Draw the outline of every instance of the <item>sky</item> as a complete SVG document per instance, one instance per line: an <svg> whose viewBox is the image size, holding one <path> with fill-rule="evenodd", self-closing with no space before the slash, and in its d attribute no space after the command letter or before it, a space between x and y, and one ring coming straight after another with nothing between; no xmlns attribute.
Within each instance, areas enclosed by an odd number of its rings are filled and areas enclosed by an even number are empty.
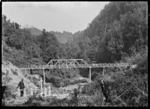
<svg viewBox="0 0 150 109"><path fill-rule="evenodd" d="M8 19L9 19L14 22L16 22L22 26L20 27L30 27L32 26L38 28L42 30L43 28L47 30L48 31L57 31L61 32L66 31L74 33L78 31L82 31L82 30L86 29L89 24L98 14L104 7L105 5L109 3L110 2L2 2L2 14L6 15Z"/></svg>

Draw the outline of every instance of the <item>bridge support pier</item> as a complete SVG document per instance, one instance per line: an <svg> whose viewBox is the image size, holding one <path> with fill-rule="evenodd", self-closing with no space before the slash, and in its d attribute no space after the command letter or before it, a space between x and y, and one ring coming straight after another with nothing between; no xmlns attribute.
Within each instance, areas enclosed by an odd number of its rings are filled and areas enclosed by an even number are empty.
<svg viewBox="0 0 150 109"><path fill-rule="evenodd" d="M43 84L44 82L43 87L43 93L45 97L45 76L44 67L43 70Z"/></svg>
<svg viewBox="0 0 150 109"><path fill-rule="evenodd" d="M42 79L41 77L41 97L43 94L43 86L42 83L43 85Z"/></svg>
<svg viewBox="0 0 150 109"><path fill-rule="evenodd" d="M102 74L104 77L104 73L105 69L103 68Z"/></svg>
<svg viewBox="0 0 150 109"><path fill-rule="evenodd" d="M33 88L31 86L30 91L30 95L33 95Z"/></svg>
<svg viewBox="0 0 150 109"><path fill-rule="evenodd" d="M91 67L89 67L89 78L91 84Z"/></svg>

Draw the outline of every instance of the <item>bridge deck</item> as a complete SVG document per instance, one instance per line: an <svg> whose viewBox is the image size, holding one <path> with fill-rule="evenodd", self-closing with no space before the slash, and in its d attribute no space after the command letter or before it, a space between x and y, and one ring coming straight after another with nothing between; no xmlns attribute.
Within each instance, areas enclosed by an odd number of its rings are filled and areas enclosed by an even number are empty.
<svg viewBox="0 0 150 109"><path fill-rule="evenodd" d="M105 64L83 64L75 65L77 64L69 65L64 65L66 64L58 65L35 65L25 68L20 68L23 69L46 69L47 67L47 69L62 68L107 68L120 67L124 67L125 68L131 66L131 64L125 63L120 63L114 64L110 63L109 65L109 63L107 64L103 63Z"/></svg>

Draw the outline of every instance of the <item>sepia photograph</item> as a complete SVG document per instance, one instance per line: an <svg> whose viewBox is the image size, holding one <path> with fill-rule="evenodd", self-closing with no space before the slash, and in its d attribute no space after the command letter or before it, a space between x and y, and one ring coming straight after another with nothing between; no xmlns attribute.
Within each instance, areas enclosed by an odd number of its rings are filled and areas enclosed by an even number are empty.
<svg viewBox="0 0 150 109"><path fill-rule="evenodd" d="M16 1L2 1L2 12L1 16L2 20L2 38L1 43L2 62L1 85L2 89L1 94L2 96L1 101L3 107L26 107L30 106L41 107L111 107L148 107L148 2L144 1L129 2L125 1L53 1L46 1L36 2L30 1L26 2Z"/></svg>

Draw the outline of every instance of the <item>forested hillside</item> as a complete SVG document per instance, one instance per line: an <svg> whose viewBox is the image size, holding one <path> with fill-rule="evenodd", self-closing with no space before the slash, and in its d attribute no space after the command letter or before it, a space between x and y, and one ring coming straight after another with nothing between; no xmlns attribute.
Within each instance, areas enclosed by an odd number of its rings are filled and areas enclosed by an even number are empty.
<svg viewBox="0 0 150 109"><path fill-rule="evenodd" d="M33 65L45 65L52 59L67 58L72 58L70 57L69 57L69 53L67 51L69 47L66 45L59 43L55 35L50 32L48 32L44 29L43 28L42 34L35 37L28 29L21 29L19 24L17 23L12 22L4 15L3 14L2 31L2 42L3 50L2 52L3 60L6 60L11 62L19 68L26 67ZM78 76L78 72L79 73L77 69L69 70L62 70L56 69L55 73L50 74L49 72L47 77L49 79L46 81L51 81L55 82L56 86L59 86L60 83L57 81L61 80L62 82L62 78L64 78L63 82L68 81L64 79L72 78Z"/></svg>
<svg viewBox="0 0 150 109"><path fill-rule="evenodd" d="M70 32L64 31L61 33L62 32L58 32L50 31L51 33L55 35L58 41L63 44L68 42L69 41L73 38L73 34Z"/></svg>
<svg viewBox="0 0 150 109"><path fill-rule="evenodd" d="M88 59L99 62L113 62L122 60L124 57L133 55L140 51L145 49L147 45L148 25L148 16L147 3L143 2L116 2L106 5L105 7L96 17L89 25L84 31L76 33L75 35L77 42L76 41L77 44L80 48L83 54L87 55L85 56L80 56L83 57L88 57Z"/></svg>
<svg viewBox="0 0 150 109"><path fill-rule="evenodd" d="M74 34L67 32L62 33L58 32L54 32L43 29L42 33L36 36L36 37L27 29L21 29L19 24L11 21L4 14L2 17L2 35L3 59L11 62L15 65L19 67L26 67L32 65L44 65L48 63L52 59L57 59L64 58L71 59L69 58L83 59L90 63L94 62L99 63L108 63L125 62L138 65L138 67L133 71L126 71L127 75L123 76L118 73L111 75L111 77L115 82L111 83L111 90L116 91L116 95L120 94L124 90L133 83L137 85L142 90L144 94L147 93L148 81L147 79L148 75L148 4L145 2L111 2L105 6L103 10L98 14L88 26L85 30L77 32ZM58 83L55 81L56 86L61 83L65 84L66 81L71 78L77 77L80 75L86 76L88 71L83 71L75 69L71 70L56 70L52 73L46 73L47 81L51 81L54 79L61 81ZM123 96L123 98L126 102L127 106L147 106L147 99L144 95L140 95L140 101L135 103L133 99L137 89L133 89L132 91ZM98 90L96 85L91 85L85 87L85 93L90 95L91 93L95 95ZM92 79L96 84L100 77L99 71L95 70L92 74ZM57 37L68 37L63 39L63 38L59 40ZM95 102L95 105L100 105L99 103ZM67 42L66 39L71 39ZM60 43L61 40L64 43Z"/></svg>

